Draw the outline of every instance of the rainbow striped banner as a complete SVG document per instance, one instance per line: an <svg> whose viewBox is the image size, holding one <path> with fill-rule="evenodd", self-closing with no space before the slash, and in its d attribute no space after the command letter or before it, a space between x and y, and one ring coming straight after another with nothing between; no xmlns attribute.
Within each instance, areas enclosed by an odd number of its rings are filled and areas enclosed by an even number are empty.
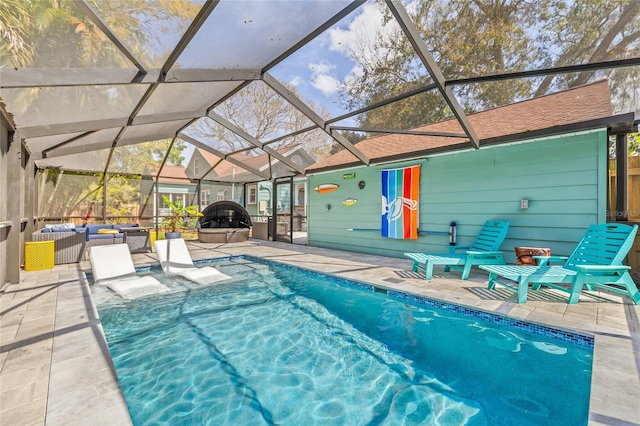
<svg viewBox="0 0 640 426"><path fill-rule="evenodd" d="M382 170L382 237L401 239L417 239L418 235L419 217L418 213L419 199L420 165L397 169Z"/></svg>

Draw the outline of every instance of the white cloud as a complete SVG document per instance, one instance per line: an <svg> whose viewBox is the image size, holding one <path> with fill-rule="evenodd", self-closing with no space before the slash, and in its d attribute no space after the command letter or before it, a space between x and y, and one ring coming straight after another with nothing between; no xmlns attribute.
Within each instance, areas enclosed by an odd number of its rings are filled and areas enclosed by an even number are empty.
<svg viewBox="0 0 640 426"><path fill-rule="evenodd" d="M310 63L309 68L311 71L311 85L315 88L320 91L326 96L331 96L338 92L340 85L340 80L336 77L335 72L336 66L324 61L317 64Z"/></svg>
<svg viewBox="0 0 640 426"><path fill-rule="evenodd" d="M312 82L313 87L321 91L325 96L329 96L333 95L338 92L340 85L340 81L334 77L329 75L317 75Z"/></svg>
<svg viewBox="0 0 640 426"><path fill-rule="evenodd" d="M376 39L391 33L399 28L395 20L391 20L383 27L383 13L377 5L368 3L362 6L360 14L353 19L346 29L337 28L332 29L328 32L329 40L329 49L340 53L346 56L350 56L351 50L356 46L362 47L366 45L368 49L373 49Z"/></svg>
<svg viewBox="0 0 640 426"><path fill-rule="evenodd" d="M299 86L302 82L302 78L303 77L295 75L288 83L295 87Z"/></svg>

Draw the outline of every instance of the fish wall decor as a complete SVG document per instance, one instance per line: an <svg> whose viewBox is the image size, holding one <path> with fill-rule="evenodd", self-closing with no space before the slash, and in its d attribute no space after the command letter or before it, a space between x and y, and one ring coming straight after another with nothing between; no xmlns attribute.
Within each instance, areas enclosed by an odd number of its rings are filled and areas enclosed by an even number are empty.
<svg viewBox="0 0 640 426"><path fill-rule="evenodd" d="M315 187L314 190L319 193L328 193L333 191L339 188L339 185L330 183L332 184L326 183L328 184L322 184Z"/></svg>

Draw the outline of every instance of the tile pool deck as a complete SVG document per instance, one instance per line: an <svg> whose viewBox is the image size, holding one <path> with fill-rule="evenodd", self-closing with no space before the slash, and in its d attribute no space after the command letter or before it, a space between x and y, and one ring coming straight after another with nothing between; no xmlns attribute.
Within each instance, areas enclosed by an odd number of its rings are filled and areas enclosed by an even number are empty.
<svg viewBox="0 0 640 426"><path fill-rule="evenodd" d="M59 265L52 270L21 273L21 281L7 286L0 295L0 425L126 425L131 423L83 271L91 271L88 261L79 264ZM566 305L566 295L552 290L529 292L529 302L521 305L515 304L515 294L505 289L491 290L486 289L487 275L475 270L468 281L460 281L459 275L447 273L436 267L432 281L426 281L411 269L410 260L367 255L275 242L251 240L245 243L225 244L188 243L193 260L246 254L368 282L377 286L437 299L595 336L589 425L640 425L640 307L612 294L592 293L594 297L582 296L578 305ZM157 264L155 253L133 254L136 266Z"/></svg>

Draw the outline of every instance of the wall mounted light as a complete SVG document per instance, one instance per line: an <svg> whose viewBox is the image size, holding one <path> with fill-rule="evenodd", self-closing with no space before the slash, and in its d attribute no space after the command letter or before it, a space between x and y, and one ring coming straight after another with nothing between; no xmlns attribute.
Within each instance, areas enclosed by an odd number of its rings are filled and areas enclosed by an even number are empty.
<svg viewBox="0 0 640 426"><path fill-rule="evenodd" d="M331 209L331 205L330 204L326 204L325 206L325 210L328 211Z"/></svg>
<svg viewBox="0 0 640 426"><path fill-rule="evenodd" d="M456 224L455 222L451 222L450 224L449 237L449 243L451 246L455 246L456 244L456 237L457 239L456 230Z"/></svg>
<svg viewBox="0 0 640 426"><path fill-rule="evenodd" d="M528 209L529 207L529 200L527 199L522 199L521 202L521 209Z"/></svg>

